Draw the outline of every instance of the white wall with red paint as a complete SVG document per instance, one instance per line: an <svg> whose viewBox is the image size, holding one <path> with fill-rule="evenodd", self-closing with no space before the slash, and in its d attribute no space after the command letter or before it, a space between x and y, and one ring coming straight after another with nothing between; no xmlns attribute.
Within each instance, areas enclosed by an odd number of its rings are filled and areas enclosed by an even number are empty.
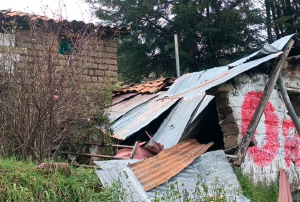
<svg viewBox="0 0 300 202"><path fill-rule="evenodd" d="M265 111L261 118L254 137L258 144L248 149L246 157L242 167L243 172L252 176L255 182L263 181L268 182L278 179L279 168L283 168L288 174L290 182L300 179L300 139L291 120L281 96L280 92L276 89L274 89L268 102ZM237 76L234 80L235 90L228 93L229 104L232 109L235 120L239 128L239 133L238 142L240 142L250 122L254 112L258 104L263 91L268 79L268 74L258 74L251 75L243 74Z"/></svg>

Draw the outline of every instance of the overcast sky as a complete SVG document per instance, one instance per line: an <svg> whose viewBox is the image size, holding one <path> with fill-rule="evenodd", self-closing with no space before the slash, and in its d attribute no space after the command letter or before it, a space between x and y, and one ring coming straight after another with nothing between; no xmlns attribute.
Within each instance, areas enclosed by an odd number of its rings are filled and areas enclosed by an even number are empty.
<svg viewBox="0 0 300 202"><path fill-rule="evenodd" d="M83 1L85 0L0 0L0 10L5 10L10 8L14 11L20 11L42 15L45 15L50 18L55 18L53 15L54 12L56 17L61 11L63 18L70 20L75 20L89 22L98 22L97 17L93 15L91 10L88 4ZM59 8L63 8L61 9L59 11Z"/></svg>

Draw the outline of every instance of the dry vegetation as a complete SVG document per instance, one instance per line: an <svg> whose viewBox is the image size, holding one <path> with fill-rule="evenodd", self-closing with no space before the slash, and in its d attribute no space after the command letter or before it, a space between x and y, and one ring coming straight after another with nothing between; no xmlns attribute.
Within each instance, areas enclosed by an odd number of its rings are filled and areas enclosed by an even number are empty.
<svg viewBox="0 0 300 202"><path fill-rule="evenodd" d="M51 157L51 148L66 141L70 144L82 142L83 140L102 141L105 134L110 133L109 122L104 113L104 109L110 102L110 84L106 83L91 84L84 74L85 69L78 67L85 62L83 53L87 44L100 39L101 35L89 26L85 26L75 32L68 22L52 23L29 20L27 32L15 23L11 22L2 25L1 32L10 38L11 46L0 46L0 123L0 155L18 155L24 159L31 157L40 161ZM64 42L68 45L59 51L60 42Z"/></svg>

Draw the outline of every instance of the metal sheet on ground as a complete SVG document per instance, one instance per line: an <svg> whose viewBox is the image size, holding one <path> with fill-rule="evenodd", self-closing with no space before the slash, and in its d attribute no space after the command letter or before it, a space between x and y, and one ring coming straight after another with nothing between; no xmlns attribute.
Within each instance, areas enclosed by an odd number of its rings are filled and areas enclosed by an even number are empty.
<svg viewBox="0 0 300 202"><path fill-rule="evenodd" d="M135 163L141 161L137 159L122 159L120 160L116 160L100 161L94 161L95 164L99 166L100 166L101 169L111 168L117 166L122 165L126 165L127 167L127 165Z"/></svg>
<svg viewBox="0 0 300 202"><path fill-rule="evenodd" d="M100 180L103 185L107 184L110 185L113 183L121 183L122 190L123 189L125 189L124 195L127 197L127 201L151 201L146 199L148 198L147 194L137 179L134 175L131 169L130 169L125 165L119 165L114 167L96 171L96 173Z"/></svg>
<svg viewBox="0 0 300 202"><path fill-rule="evenodd" d="M133 172L139 181L146 191L150 190L159 185L164 183L177 174L189 165L198 157L202 155L213 143L206 144L202 144L198 143L195 139L190 139L182 142L170 148L161 151L158 155L134 164L130 166Z"/></svg>
<svg viewBox="0 0 300 202"><path fill-rule="evenodd" d="M182 196L187 193L190 198L196 198L200 200L207 195L213 196L216 192L220 192L222 189L222 195L226 196L226 201L247 202L251 202L241 192L241 187L233 170L223 150L208 152L202 155L186 168L167 182L147 192L148 195L151 200L154 200L155 196L159 198L167 195L167 191L170 186L176 182L179 183L177 187L179 192ZM208 189L207 193L203 190L202 183L206 185ZM183 200L174 200L177 202L181 202ZM196 185L198 181L200 184Z"/></svg>

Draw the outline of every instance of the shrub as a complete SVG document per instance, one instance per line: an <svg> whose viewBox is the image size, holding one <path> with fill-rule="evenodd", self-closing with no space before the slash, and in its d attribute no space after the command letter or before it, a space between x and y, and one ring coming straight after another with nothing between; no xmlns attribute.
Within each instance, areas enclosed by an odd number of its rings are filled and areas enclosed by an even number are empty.
<svg viewBox="0 0 300 202"><path fill-rule="evenodd" d="M0 144L0 151L2 155L17 154L24 159L32 156L41 162L46 158L51 156L51 148L55 145L59 145L65 140L78 143L85 140L98 141L106 134L110 132L109 122L103 110L110 102L110 84L97 83L91 83L87 73L88 69L82 67L88 65L86 58L86 47L93 45L95 51L100 48L99 43L93 43L100 40L101 36L93 27L86 25L76 29L68 21L53 22L36 21L31 19L26 24L27 28L21 27L15 22L6 22L1 24L2 37L8 37L9 46L0 46ZM89 133L87 129L94 128L96 123L98 128L97 132Z"/></svg>

